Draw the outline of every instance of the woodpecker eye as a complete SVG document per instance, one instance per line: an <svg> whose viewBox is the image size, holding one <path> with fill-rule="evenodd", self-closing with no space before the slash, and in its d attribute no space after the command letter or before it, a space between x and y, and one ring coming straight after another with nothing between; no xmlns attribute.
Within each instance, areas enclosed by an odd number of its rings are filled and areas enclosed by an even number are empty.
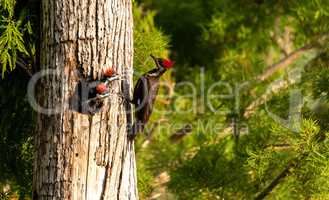
<svg viewBox="0 0 329 200"><path fill-rule="evenodd" d="M104 76L107 77L112 77L115 73L114 69L111 67L107 69L104 71Z"/></svg>
<svg viewBox="0 0 329 200"><path fill-rule="evenodd" d="M167 69L173 68L171 67L173 66L175 62L168 59L164 59L162 62L163 67Z"/></svg>

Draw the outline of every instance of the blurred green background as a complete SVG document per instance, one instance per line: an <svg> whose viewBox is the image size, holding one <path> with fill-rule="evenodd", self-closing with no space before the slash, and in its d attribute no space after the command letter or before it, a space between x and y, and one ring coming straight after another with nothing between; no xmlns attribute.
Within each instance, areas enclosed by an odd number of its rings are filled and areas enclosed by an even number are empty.
<svg viewBox="0 0 329 200"><path fill-rule="evenodd" d="M329 199L329 51L329 1L324 0L158 0L135 0L134 5L134 70L139 73L147 71L153 67L149 54L171 58L176 61L174 68L162 80L165 85L161 88L154 112L143 136L138 136L136 144L139 195L141 199L180 199L184 200L225 199ZM31 199L33 136L35 121L35 115L26 100L26 88L29 78L25 73L14 65L16 59L24 59L28 64L33 64L35 59L35 47L38 42L38 1L0 0L1 17L0 22L0 60L2 68L2 77L0 84L0 199L8 199L12 198ZM214 112L208 103L219 112Z"/></svg>

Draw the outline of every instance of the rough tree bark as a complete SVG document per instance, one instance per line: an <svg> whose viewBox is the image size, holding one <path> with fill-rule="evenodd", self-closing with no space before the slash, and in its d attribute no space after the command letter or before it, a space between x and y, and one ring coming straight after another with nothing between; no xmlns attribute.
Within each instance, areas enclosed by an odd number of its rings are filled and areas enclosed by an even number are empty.
<svg viewBox="0 0 329 200"><path fill-rule="evenodd" d="M130 105L117 94L125 92L131 95L133 46L132 37L132 0L42 0L41 11L41 27L40 68L47 71L54 70L57 75L47 75L42 79L38 89L38 102L41 106L60 109L57 114L49 114L39 113L37 133L35 139L35 155L33 185L33 199L70 199L81 200L116 199L133 200L138 199L136 181L136 169L133 143L127 140L127 134L131 120ZM103 69L112 66L121 75L125 75L123 80L112 82L110 92L111 96L105 100L105 104L100 112L92 116L77 112L69 106L69 100L74 94L81 77L78 68L82 67L86 75L98 79Z"/></svg>

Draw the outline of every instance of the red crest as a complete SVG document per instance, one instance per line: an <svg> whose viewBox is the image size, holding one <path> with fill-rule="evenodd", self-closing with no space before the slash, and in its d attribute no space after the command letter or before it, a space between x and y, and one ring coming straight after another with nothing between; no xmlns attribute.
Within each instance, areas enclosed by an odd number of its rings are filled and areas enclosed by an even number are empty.
<svg viewBox="0 0 329 200"><path fill-rule="evenodd" d="M171 59L164 59L162 62L163 67L167 69L173 68L171 67L173 66L175 62L170 60Z"/></svg>
<svg viewBox="0 0 329 200"><path fill-rule="evenodd" d="M96 86L96 90L98 94L103 94L104 93L108 90L107 86L103 83L101 83Z"/></svg>
<svg viewBox="0 0 329 200"><path fill-rule="evenodd" d="M114 69L111 67L107 68L104 72L104 76L107 77L112 77L115 73Z"/></svg>

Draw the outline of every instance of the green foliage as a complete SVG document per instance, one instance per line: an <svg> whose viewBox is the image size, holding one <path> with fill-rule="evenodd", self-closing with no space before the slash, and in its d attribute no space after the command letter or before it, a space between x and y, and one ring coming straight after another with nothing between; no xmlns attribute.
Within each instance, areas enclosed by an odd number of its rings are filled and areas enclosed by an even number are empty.
<svg viewBox="0 0 329 200"><path fill-rule="evenodd" d="M7 13L2 15L0 21L0 61L2 68L2 77L4 77L4 73L9 69L11 72L15 67L18 54L21 54L25 56L30 56L25 46L23 37L25 32L31 35L32 33L32 29L29 20L22 20L24 19L15 20L14 15L15 3L17 2L14 0L1 0L0 6L0 11Z"/></svg>
<svg viewBox="0 0 329 200"><path fill-rule="evenodd" d="M267 199L328 199L326 171L328 160L327 156L328 108L328 71L327 40L316 42L317 48L304 54L287 66L284 70L280 70L264 82L255 81L256 77L290 53L317 40L319 36L327 34L329 30L327 15L329 2L317 0L303 1L264 1L260 0L250 1L243 0L235 1L224 0L162 1L145 0L140 2L157 11L155 18L156 25L160 27L171 36L171 52L178 62L175 72L176 87L165 115L152 114L153 121L160 119L167 119L168 123L161 123L147 148L138 148L139 158L138 163L146 164L148 170L156 176L163 171L168 171L172 179L168 184L170 191L179 199L253 199L265 189L290 163L294 163L289 172L267 195ZM209 107L202 108L202 91L196 90L196 102L186 94L194 94L190 87L179 85L180 81L189 81L199 90L203 83L206 89L218 81L223 81L238 93L238 108L234 98L218 98L218 95L230 93L225 86L217 88L204 98L227 114L213 113ZM269 116L268 111L287 121L291 117L289 111L291 104L292 90L300 90L304 98L304 104L295 106L301 108L301 129L296 133ZM287 81L294 70L301 70L301 79L263 98L273 81L277 78ZM240 127L246 127L248 130L239 130L250 134L240 136L238 144L232 136L226 134L223 129L229 126L234 117L238 117ZM192 124L193 132L177 144L172 142L167 138L185 124ZM245 109L259 99L261 103L255 109L250 117L244 117ZM204 82L201 81L200 66L205 66ZM177 111L188 111L183 113Z"/></svg>
<svg viewBox="0 0 329 200"><path fill-rule="evenodd" d="M17 60L17 51L18 51L27 55L28 55L28 53L24 46L23 41L23 36L21 32L19 30L19 26L20 22L16 24L16 23L12 21L7 19L2 19L2 23L7 25L0 26L3 30L0 31L4 33L0 36L0 47L1 51L0 52L2 68L2 75L3 77L6 70L6 66L9 65L11 71L14 69L16 60Z"/></svg>
<svg viewBox="0 0 329 200"><path fill-rule="evenodd" d="M144 71L148 70L153 67L154 67L154 63L149 54L153 54L159 57L166 57L168 54L167 50L168 48L169 38L156 28L154 24L154 20L155 12L153 11L146 11L142 6L138 6L134 3L133 15L134 13L134 60L135 70L140 71L138 70Z"/></svg>
<svg viewBox="0 0 329 200"><path fill-rule="evenodd" d="M14 10L16 2L15 0L1 0L0 3L1 6L1 10L6 12L9 16L9 17L13 17L14 13Z"/></svg>
<svg viewBox="0 0 329 200"><path fill-rule="evenodd" d="M2 76L3 80L0 81L0 93L2 97L0 101L0 113L1 117L0 124L0 161L3 165L0 165L0 171L1 175L0 179L1 191L2 193L3 186L8 187L8 192L2 194L1 198L8 198L12 195L18 196L21 199L31 196L32 184L32 177L33 143L32 138L35 120L34 119L34 114L26 99L26 87L28 80L26 76L18 72L4 76L6 71L15 69L17 58L24 58L34 56L35 50L30 49L34 44L27 41L32 34L32 26L30 20L27 19L26 7L17 6L15 0L0 0L0 7L1 14L0 25L0 60L2 71Z"/></svg>
<svg viewBox="0 0 329 200"><path fill-rule="evenodd" d="M168 57L169 38L161 31L155 27L154 22L154 17L156 13L153 11L145 10L145 7L134 4L133 8L134 22L134 69L135 77L137 78L143 73L153 68L154 68L154 62L149 55L152 54L158 57ZM147 164L143 162L139 162L138 171L138 182L139 194L141 198L145 198L150 195L153 189L153 182L154 178ZM140 156L137 160L141 160Z"/></svg>
<svg viewBox="0 0 329 200"><path fill-rule="evenodd" d="M139 162L138 169L137 167L138 181L138 185L139 195L141 199L145 199L146 198L151 194L153 187L152 188L153 180L153 176L147 168L143 162Z"/></svg>
<svg viewBox="0 0 329 200"><path fill-rule="evenodd" d="M291 169L291 175L282 180L280 184L270 196L268 199L276 199L277 197L293 199L298 198L303 199L308 197L325 199L329 197L328 189L328 171L327 173L329 159L328 154L328 140L319 140L320 129L316 123L310 120L305 120L303 126L301 134L297 134L288 130L278 126L274 122L271 132L265 135L261 132L255 132L251 135L247 136L240 141L237 152L234 147L234 141L230 138L223 139L217 143L209 145L203 145L193 157L184 161L178 168L171 173L172 180L169 185L172 191L176 193L179 199L206 199L210 198L245 199L253 199L255 195L273 181L276 176L287 167L292 158L298 157L297 166ZM288 149L284 150L276 149L275 145L284 143L288 145Z"/></svg>
<svg viewBox="0 0 329 200"><path fill-rule="evenodd" d="M329 125L329 100L328 37L321 40L329 31L329 2L325 0L288 1L240 0L235 1L225 0L140 0L134 3L134 69L137 76L155 66L149 56L151 53L160 57L173 57L177 62L173 70L165 75L163 82L169 87L162 87L151 118L145 132L151 135L140 136L136 142L139 192L141 199L148 199L160 186L155 184L160 173L167 172L170 176L170 182L161 186L169 189L159 199L170 195L180 199L253 199L264 191L284 170L288 171L266 195L266 199L329 199L329 145L328 141ZM15 74L4 78L0 86L0 94L4 94L0 106L1 123L0 128L0 162L5 164L0 167L1 176L0 183L12 185L13 191L22 197L31 190L33 114L24 100L26 81ZM31 12L26 9L15 9L15 0L0 0L2 16L0 23L0 55L2 66L2 74L15 68L16 58L22 55L29 58L35 54L35 40L31 36L35 28L33 23L25 18ZM305 46L314 47L275 73L264 81L259 81L255 78L298 49ZM292 105L291 98L296 90L302 92L304 102L298 102L292 111L302 110L299 117L300 123L291 124L297 129L287 126L293 116L289 113ZM300 71L300 79L264 97L275 80L289 81L293 71ZM187 124L192 126L192 132L182 139L175 142L169 138ZM232 120L236 120L240 134L239 140L232 136ZM203 94L202 87L207 90L220 80L226 84L214 88L212 92ZM246 109L255 102L262 102L253 109L250 117L245 115ZM213 112L211 108L201 103L208 100L218 112ZM181 82L189 81L196 90ZM269 112L281 119L281 122L270 116ZM220 98L224 94L227 98Z"/></svg>
<svg viewBox="0 0 329 200"><path fill-rule="evenodd" d="M14 73L7 76L2 80L0 82L0 93L5 94L0 101L0 113L1 117L0 126L0 163L1 161L0 170L1 174L0 179L0 184L9 184L11 189L10 192L16 194L22 198L31 195L32 183L33 143L33 140L32 142L35 119L32 109L28 103L26 97L26 85L28 81L26 77L18 73Z"/></svg>

